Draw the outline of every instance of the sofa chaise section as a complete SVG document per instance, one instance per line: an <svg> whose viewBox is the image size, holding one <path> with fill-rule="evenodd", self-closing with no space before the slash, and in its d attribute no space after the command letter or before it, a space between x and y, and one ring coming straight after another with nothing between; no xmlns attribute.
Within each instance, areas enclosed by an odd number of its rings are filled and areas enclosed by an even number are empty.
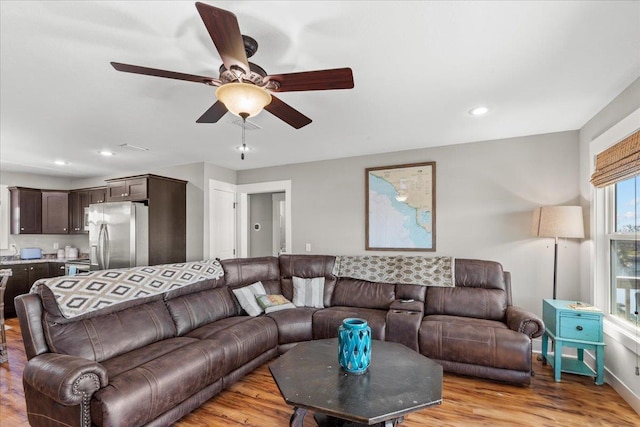
<svg viewBox="0 0 640 427"><path fill-rule="evenodd" d="M419 329L419 350L422 354L439 362L446 371L521 384L529 384L532 372L531 361L531 339L544 333L544 325L539 318L512 306L510 275L504 271L498 262L458 259L455 268L456 286L452 288L428 288L424 316Z"/></svg>

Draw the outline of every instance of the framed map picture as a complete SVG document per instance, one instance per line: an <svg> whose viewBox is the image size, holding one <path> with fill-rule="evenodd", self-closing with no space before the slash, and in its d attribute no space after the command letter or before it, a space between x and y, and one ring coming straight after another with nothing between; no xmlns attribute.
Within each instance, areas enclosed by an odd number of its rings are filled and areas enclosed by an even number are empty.
<svg viewBox="0 0 640 427"><path fill-rule="evenodd" d="M432 251L436 250L435 177L435 162L369 168L365 169L366 199L365 225L366 229L366 250Z"/></svg>

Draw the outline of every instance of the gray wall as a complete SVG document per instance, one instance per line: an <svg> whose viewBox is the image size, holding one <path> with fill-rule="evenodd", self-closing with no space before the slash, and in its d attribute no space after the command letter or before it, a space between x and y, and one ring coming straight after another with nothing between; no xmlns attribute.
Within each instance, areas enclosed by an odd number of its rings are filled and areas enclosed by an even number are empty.
<svg viewBox="0 0 640 427"><path fill-rule="evenodd" d="M273 256L273 230L272 193L265 193L263 194L253 194L248 196L249 206L249 251L250 257ZM253 226L257 223L261 225L260 230L256 230Z"/></svg>
<svg viewBox="0 0 640 427"><path fill-rule="evenodd" d="M541 298L551 297L553 274L553 245L551 239L537 239L530 236L532 211L537 206L549 204L574 204L579 202L578 131L558 133L342 159L243 171L237 171L238 184L243 184L281 180L292 180L292 253L305 253L305 243L311 243L312 253L331 254L364 254L365 168L428 161L436 161L436 213L437 251L425 254L486 259L501 262L513 275L514 303L541 315ZM560 246L559 297L573 299L579 296L579 255L577 242L569 241ZM380 255L386 252L375 251L368 254Z"/></svg>
<svg viewBox="0 0 640 427"><path fill-rule="evenodd" d="M589 158L589 143L640 107L640 77L582 127L579 134L580 144L580 176L579 180L583 206L588 214L586 224L589 231L591 227L590 213L593 189L589 182L592 159ZM640 377L635 375L635 367L638 366L637 344L630 343L631 339L627 338L611 325L605 321L605 341L606 345L605 360L606 375L605 380L610 384L640 413ZM594 262L594 241L586 240L583 244L581 250L581 299L592 302L592 293L591 286L593 279L592 275Z"/></svg>

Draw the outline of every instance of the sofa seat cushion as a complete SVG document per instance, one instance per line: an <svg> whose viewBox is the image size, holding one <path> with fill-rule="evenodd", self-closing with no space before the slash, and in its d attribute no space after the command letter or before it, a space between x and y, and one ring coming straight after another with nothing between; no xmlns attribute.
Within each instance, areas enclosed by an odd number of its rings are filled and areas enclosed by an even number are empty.
<svg viewBox="0 0 640 427"><path fill-rule="evenodd" d="M427 357L435 359L505 369L528 372L531 368L531 341L526 335L510 330L503 322L455 316L437 315L430 315L423 319L419 332L419 352Z"/></svg>
<svg viewBox="0 0 640 427"><path fill-rule="evenodd" d="M128 370L134 369L151 361L174 351L180 348L199 341L195 338L177 337L150 344L146 346L101 362L102 365L107 369L108 377L113 378Z"/></svg>
<svg viewBox="0 0 640 427"><path fill-rule="evenodd" d="M313 336L312 322L313 314L319 309L304 307L274 312L267 315L275 321L278 331L278 345L286 344L312 340Z"/></svg>
<svg viewBox="0 0 640 427"><path fill-rule="evenodd" d="M206 387L220 380L223 376L224 354L223 349L207 341L198 340L179 347L110 378L108 385L95 393L91 402L91 410L92 422L99 426L139 426L150 422ZM132 364L137 363L136 358L132 354ZM185 339L173 343L185 343Z"/></svg>
<svg viewBox="0 0 640 427"><path fill-rule="evenodd" d="M385 340L386 318L387 310L380 310L364 308L336 306L319 310L313 314L313 339L319 339L334 338L338 336L338 329L344 319L349 318L362 318L366 320L372 332L372 338L378 340Z"/></svg>
<svg viewBox="0 0 640 427"><path fill-rule="evenodd" d="M270 350L277 348L278 332L276 324L272 318L265 316L254 317L246 316L239 316L221 320L199 328L189 333L189 337L199 338L210 343L216 347L224 349L224 374L231 372Z"/></svg>

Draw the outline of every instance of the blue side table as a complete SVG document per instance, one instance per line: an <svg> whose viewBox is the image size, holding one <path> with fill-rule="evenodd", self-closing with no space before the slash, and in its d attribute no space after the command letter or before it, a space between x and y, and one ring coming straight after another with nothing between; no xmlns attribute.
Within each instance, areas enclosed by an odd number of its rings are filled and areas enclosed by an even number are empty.
<svg viewBox="0 0 640 427"><path fill-rule="evenodd" d="M561 372L595 377L595 385L602 385L604 381L604 350L605 344L603 338L603 315L601 311L597 311L573 308L569 305L589 305L575 301L544 299L543 304L543 319L546 329L542 337L542 356L543 364L549 363L554 369L554 377L556 382L560 381ZM595 371L584 362L584 350L590 350L595 351ZM563 347L577 348L577 358L562 357L562 351ZM555 343L554 354L548 356L548 347L549 339Z"/></svg>

